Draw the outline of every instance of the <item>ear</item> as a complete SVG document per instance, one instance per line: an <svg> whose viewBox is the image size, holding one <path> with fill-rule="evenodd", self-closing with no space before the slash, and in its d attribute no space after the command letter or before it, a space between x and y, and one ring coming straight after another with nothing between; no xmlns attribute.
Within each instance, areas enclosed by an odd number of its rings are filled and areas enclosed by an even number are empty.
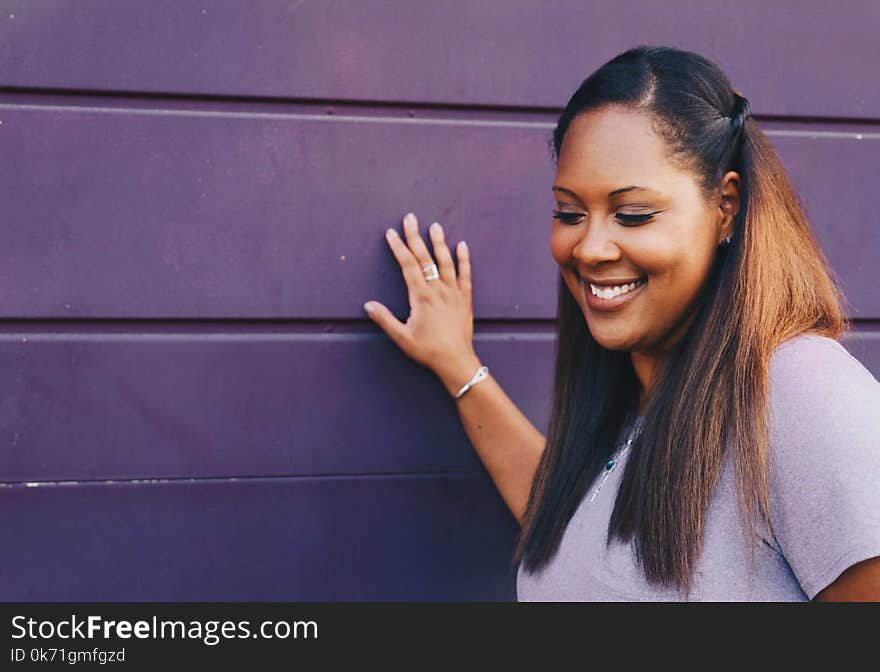
<svg viewBox="0 0 880 672"><path fill-rule="evenodd" d="M722 178L718 208L720 214L718 232L718 241L719 245L723 239L734 236L736 232L733 229L734 219L740 208L740 175L735 171L728 171Z"/></svg>

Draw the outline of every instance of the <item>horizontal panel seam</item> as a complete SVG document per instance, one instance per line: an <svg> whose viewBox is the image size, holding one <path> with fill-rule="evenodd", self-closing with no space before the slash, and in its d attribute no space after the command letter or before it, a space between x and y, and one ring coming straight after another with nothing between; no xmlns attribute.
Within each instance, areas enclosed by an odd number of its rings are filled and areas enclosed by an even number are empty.
<svg viewBox="0 0 880 672"><path fill-rule="evenodd" d="M136 485L198 484L221 483L266 483L296 481L333 481L379 479L471 478L487 476L484 471L427 471L425 472L394 472L351 474L321 474L311 475L199 477L122 479L92 479L29 481L16 481L0 482L0 489L16 489L55 487Z"/></svg>
<svg viewBox="0 0 880 672"><path fill-rule="evenodd" d="M159 109L128 107L109 107L70 105L8 104L0 104L0 110L66 112L170 117L198 117L240 119L257 119L332 122L343 122L451 126L553 129L556 125L554 121L539 122L504 120L455 119L433 117L423 118L389 117L366 115L312 114L292 112L245 112L202 110ZM861 139L880 140L880 133L874 132L771 129L764 129L764 133L770 136L787 137Z"/></svg>
<svg viewBox="0 0 880 672"><path fill-rule="evenodd" d="M310 121L429 125L476 126L552 129L556 126L554 122L538 122L491 120L393 117L291 113L241 112L195 110L171 110L132 108L42 105L0 104L0 111L63 111L92 113L155 116L210 117Z"/></svg>
<svg viewBox="0 0 880 672"><path fill-rule="evenodd" d="M314 342L339 341L361 341L369 339L388 340L384 334L355 333L351 334L290 333L238 333L234 332L201 334L135 333L81 333L61 332L45 333L19 332L17 333L0 333L0 342L82 342L99 341L103 342L192 341L237 341L256 342L260 341L277 342L305 341ZM556 337L554 332L523 332L516 331L507 333L493 333L476 335L474 340L487 341L512 340L527 338L537 340L554 340Z"/></svg>
<svg viewBox="0 0 880 672"><path fill-rule="evenodd" d="M311 342L315 343L376 340L384 342L388 339L384 334L354 333L348 334L297 333L287 334L274 334L243 332L201 334L197 333L128 333L106 332L79 333L61 332L11 332L0 334L0 343L35 343L58 342L64 343L113 342L199 342L207 341L222 342ZM474 340L478 342L553 341L557 338L555 329L545 332L533 332L515 331L475 334ZM864 320L855 324L853 329L843 335L872 336L880 332L880 325L876 324L877 320Z"/></svg>

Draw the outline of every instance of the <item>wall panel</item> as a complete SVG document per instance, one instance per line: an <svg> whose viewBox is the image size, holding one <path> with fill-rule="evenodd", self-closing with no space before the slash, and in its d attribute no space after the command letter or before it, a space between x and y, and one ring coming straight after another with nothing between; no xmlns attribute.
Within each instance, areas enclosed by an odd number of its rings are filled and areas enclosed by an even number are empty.
<svg viewBox="0 0 880 672"><path fill-rule="evenodd" d="M402 357L384 335L364 334L230 333L212 334L4 334L0 340L0 425L6 450L0 452L0 481L135 479L145 478L320 475L483 471L460 423L454 403L432 372ZM552 378L553 333L495 333L476 337L477 354L485 357L493 375L535 425L545 432Z"/></svg>
<svg viewBox="0 0 880 672"><path fill-rule="evenodd" d="M375 297L405 315L404 282L382 232L391 225L402 232L401 217L411 208L421 219L423 236L435 218L443 223L451 244L466 238L472 254L476 316L483 319L553 319L558 269L548 250L554 169L548 147L552 123L503 121L337 117L302 115L40 107L8 105L0 108L3 144L8 159L0 163L0 191L8 204L7 245L0 249L0 278L7 289L0 297L0 314L7 317L218 318L362 318L364 301ZM880 173L880 132L767 128L790 171L822 245L842 281L857 318L880 318L880 294L870 272L880 245L880 215L870 196L875 175Z"/></svg>
<svg viewBox="0 0 880 672"><path fill-rule="evenodd" d="M531 0L424 2L405 0L325 0L319 3L302 0L153 0L82 0L62 3L3 0L0 4L0 86L144 92L558 108L588 73L622 50L640 44L668 44L698 51L718 61L760 114L819 117L880 118L880 92L855 64L880 62L880 6L872 0L848 2L845 9L822 0L744 1L738 2L676 0L560 1Z"/></svg>
<svg viewBox="0 0 880 672"><path fill-rule="evenodd" d="M329 479L248 479L236 481L178 481L154 484L91 484L0 487L0 527L4 551L0 569L0 598L4 601L152 601L511 600L515 598L511 559L516 523L483 476L473 475Z"/></svg>

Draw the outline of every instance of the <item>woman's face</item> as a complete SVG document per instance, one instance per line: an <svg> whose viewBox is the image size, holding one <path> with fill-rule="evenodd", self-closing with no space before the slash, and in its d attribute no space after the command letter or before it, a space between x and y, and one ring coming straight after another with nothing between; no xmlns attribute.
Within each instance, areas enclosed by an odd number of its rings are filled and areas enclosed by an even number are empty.
<svg viewBox="0 0 880 672"><path fill-rule="evenodd" d="M722 206L722 193L738 205L738 174L725 174L725 186L715 202L707 203L701 194L695 176L671 162L665 141L653 131L649 116L616 105L581 114L572 121L560 149L553 191L562 219L553 218L550 247L570 292L580 306L592 337L605 348L660 356L687 331L695 302L713 264L720 240L731 233L730 202ZM608 286L635 282L639 284L632 290L623 293ZM592 295L591 281L596 284L601 296Z"/></svg>

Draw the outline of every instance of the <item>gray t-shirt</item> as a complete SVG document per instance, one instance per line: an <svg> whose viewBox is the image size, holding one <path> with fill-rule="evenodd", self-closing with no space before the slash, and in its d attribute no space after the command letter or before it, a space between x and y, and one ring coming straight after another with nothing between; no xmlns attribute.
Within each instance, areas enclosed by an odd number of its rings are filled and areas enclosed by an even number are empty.
<svg viewBox="0 0 880 672"><path fill-rule="evenodd" d="M710 500L704 532L703 550L697 563L690 601L808 601L853 564L880 554L880 382L835 339L804 333L781 344L773 354L770 364L771 457L771 519L776 535L770 535L764 526L757 523L753 565L749 564L749 549L741 529L734 458L726 451L719 480ZM531 575L520 564L517 574L518 601L672 601L682 599L674 587L664 588L648 583L635 560L633 543L625 544L616 539L605 549L607 526L629 451L623 450L618 464L593 500L589 501L599 480L591 486L566 529L557 552L543 570Z"/></svg>

